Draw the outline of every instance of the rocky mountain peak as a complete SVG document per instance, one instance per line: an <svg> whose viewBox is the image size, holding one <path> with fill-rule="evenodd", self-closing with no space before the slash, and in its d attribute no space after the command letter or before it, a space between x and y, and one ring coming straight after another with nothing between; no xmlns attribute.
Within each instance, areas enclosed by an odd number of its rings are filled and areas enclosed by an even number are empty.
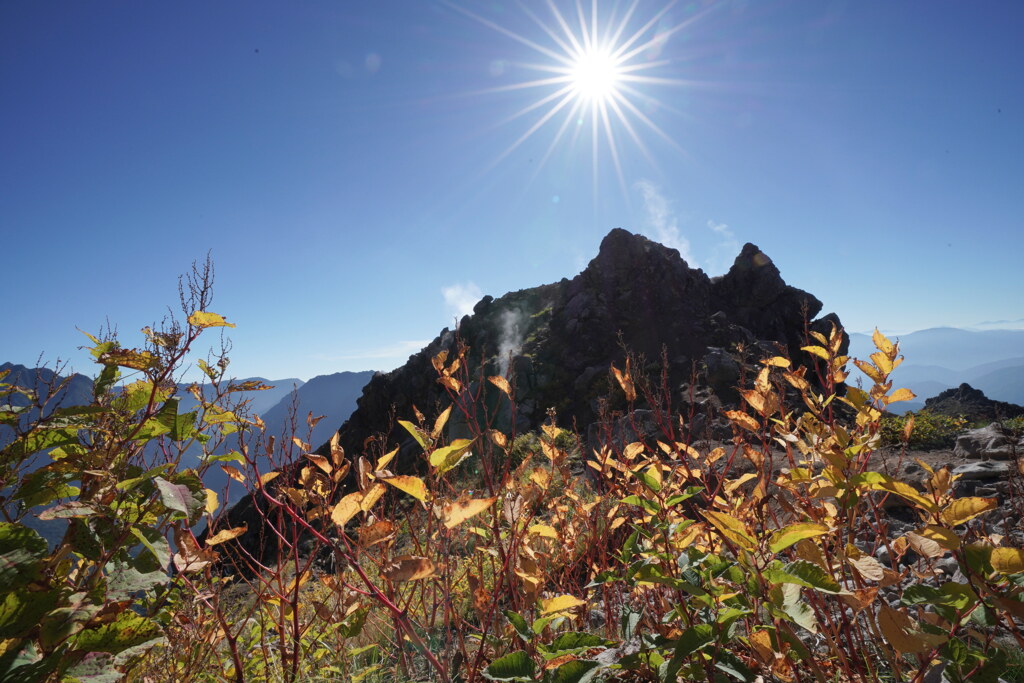
<svg viewBox="0 0 1024 683"><path fill-rule="evenodd" d="M712 281L701 269L689 267L678 251L618 227L607 234L586 270L569 280L483 299L460 324L457 334L447 329L403 367L375 377L367 385L350 420L340 428L341 444L351 453L359 453L367 436L378 436L404 445L409 436L391 424L392 417L409 418L413 405L427 413L444 408L450 399L437 382L430 359L442 350L453 350L457 338L470 347L471 377L483 363L488 374L506 373L515 378L519 405L515 414L506 416L508 427L514 424L519 432L536 429L554 408L560 424L576 424L582 431L597 418L597 398L610 392L609 367L623 362L626 348L648 361L638 372L657 372L664 351L669 364L669 381L674 388L689 380L695 371L717 378L723 386L713 388L725 397L734 396L728 364L784 352L798 357L806 322L826 333L834 315L813 321L823 305L813 295L786 284L772 260L753 244L745 245L727 274ZM735 357L741 347L751 358Z"/></svg>

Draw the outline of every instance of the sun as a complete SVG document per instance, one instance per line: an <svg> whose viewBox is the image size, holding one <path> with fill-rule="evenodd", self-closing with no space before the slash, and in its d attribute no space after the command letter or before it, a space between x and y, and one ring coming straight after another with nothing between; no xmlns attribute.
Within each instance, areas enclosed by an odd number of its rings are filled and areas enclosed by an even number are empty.
<svg viewBox="0 0 1024 683"><path fill-rule="evenodd" d="M447 6L526 47L536 54L533 61L512 61L517 73L536 73L538 77L476 92L482 94L504 91L542 91L540 95L503 120L501 124L532 120L523 133L490 164L494 166L543 129L553 127L555 132L537 171L566 138L578 142L581 135L589 134L592 172L596 191L599 159L603 155L611 160L623 191L628 194L621 161L623 142L631 142L652 165L655 161L643 138L653 135L681 152L683 147L659 127L650 114L652 110L673 111L650 92L656 87L692 85L696 82L664 74L672 71L674 61L665 57L665 48L672 37L693 24L709 9L691 13L687 19L672 26L668 20L669 12L679 0L665 1L651 17L639 17L639 0L616 2L608 15L598 15L598 0L591 0L588 13L583 0L562 0L560 10L556 0L546 0L549 16L541 17L523 3L520 10L537 26L538 34L530 37L460 6L453 0L441 0Z"/></svg>
<svg viewBox="0 0 1024 683"><path fill-rule="evenodd" d="M610 49L590 49L578 55L568 72L574 95L592 106L598 106L614 100L617 95L621 77L620 64Z"/></svg>

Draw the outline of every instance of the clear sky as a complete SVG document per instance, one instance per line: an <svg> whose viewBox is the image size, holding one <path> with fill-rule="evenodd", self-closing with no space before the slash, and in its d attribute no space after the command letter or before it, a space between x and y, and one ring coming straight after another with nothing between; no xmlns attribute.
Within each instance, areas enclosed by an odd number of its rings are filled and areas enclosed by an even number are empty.
<svg viewBox="0 0 1024 683"><path fill-rule="evenodd" d="M0 2L0 231L3 235L5 299L0 359L23 363L69 357L78 371L93 372L77 347L109 318L128 343L176 302L176 277L211 250L218 271L214 309L234 322L232 366L237 376L296 377L399 365L480 293L495 295L572 276L585 266L610 228L622 227L668 243L712 276L724 272L744 242L754 242L772 257L789 283L813 292L853 330L922 328L1024 318L1021 260L1024 249L1024 3L1017 1L786 1L660 2L453 0L138 2L39 2ZM569 33L599 74L579 73ZM595 25L601 41L584 46Z"/></svg>

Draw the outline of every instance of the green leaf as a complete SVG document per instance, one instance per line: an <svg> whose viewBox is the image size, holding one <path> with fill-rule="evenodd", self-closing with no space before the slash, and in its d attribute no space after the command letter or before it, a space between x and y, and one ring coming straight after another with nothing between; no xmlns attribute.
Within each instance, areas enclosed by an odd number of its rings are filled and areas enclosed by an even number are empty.
<svg viewBox="0 0 1024 683"><path fill-rule="evenodd" d="M159 491L162 502L167 508L184 514L191 523L195 523L205 510L206 499L205 490L200 479L188 471L174 476L174 483L158 476L153 480Z"/></svg>
<svg viewBox="0 0 1024 683"><path fill-rule="evenodd" d="M745 683L752 683L759 678L734 654L725 650L716 653L715 668Z"/></svg>
<svg viewBox="0 0 1024 683"><path fill-rule="evenodd" d="M495 660L484 670L483 674L488 680L503 681L515 681L530 680L534 678L536 670L535 665L525 651L519 650L506 655Z"/></svg>
<svg viewBox="0 0 1024 683"><path fill-rule="evenodd" d="M648 489L655 493L661 492L662 484L652 472L650 467L649 467L636 474L637 476Z"/></svg>
<svg viewBox="0 0 1024 683"><path fill-rule="evenodd" d="M619 559L624 564L628 564L633 558L638 541L639 535L638 531L635 530L626 540L622 546Z"/></svg>
<svg viewBox="0 0 1024 683"><path fill-rule="evenodd" d="M69 498L77 495L80 490L76 487L68 485L72 475L53 469L53 465L40 468L23 479L21 486L16 489L13 498L22 501L27 508L46 505L62 498Z"/></svg>
<svg viewBox="0 0 1024 683"><path fill-rule="evenodd" d="M84 601L84 594L80 593L73 597L79 598L72 605L55 609L43 617L40 626L39 642L45 650L50 651L82 629L85 624L101 609L101 605L95 605Z"/></svg>
<svg viewBox="0 0 1024 683"><path fill-rule="evenodd" d="M131 647L142 644L160 637L161 631L157 624L129 610L121 613L115 621L101 625L93 629L82 630L72 640L73 648L87 652L105 652L116 654Z"/></svg>
<svg viewBox="0 0 1024 683"><path fill-rule="evenodd" d="M679 669L688 657L715 641L714 627L709 624L698 624L685 630L676 643L672 659L668 663L664 677L664 681L675 681Z"/></svg>
<svg viewBox="0 0 1024 683"><path fill-rule="evenodd" d="M59 593L56 589L48 591L32 591L21 589L7 592L0 597L0 638L9 638L24 637L33 628L37 626L42 616L54 608L59 598Z"/></svg>
<svg viewBox="0 0 1024 683"><path fill-rule="evenodd" d="M525 642L529 642L533 637L533 633L526 621L520 614L510 610L506 610L502 613L513 627L521 639Z"/></svg>
<svg viewBox="0 0 1024 683"><path fill-rule="evenodd" d="M771 592L773 600L781 609L782 613L795 623L813 633L817 633L818 626L814 612L810 605L806 601L801 599L801 586L790 583L773 588Z"/></svg>
<svg viewBox="0 0 1024 683"><path fill-rule="evenodd" d="M559 635L550 644L538 646L538 649L546 653L544 658L549 659L557 655L590 649L596 647L610 647L614 643L595 634L583 632L567 632Z"/></svg>
<svg viewBox="0 0 1024 683"><path fill-rule="evenodd" d="M44 562L48 555L48 544L37 532L20 524L10 523L0 523L0 586L6 591L17 589L27 585L38 578Z"/></svg>
<svg viewBox="0 0 1024 683"><path fill-rule="evenodd" d="M659 505L653 501L651 501L634 494L624 498L619 502L626 504L642 507L645 511L651 514L657 514L661 509Z"/></svg>
<svg viewBox="0 0 1024 683"><path fill-rule="evenodd" d="M132 527L131 532L149 551L161 569L166 569L170 563L171 557L171 550L168 542L166 538L153 528L149 527L142 529Z"/></svg>
<svg viewBox="0 0 1024 683"><path fill-rule="evenodd" d="M339 635L344 638L353 638L358 636L362 633L369 610L368 608L363 607L354 611L351 615L347 616L342 627L339 630Z"/></svg>
<svg viewBox="0 0 1024 683"><path fill-rule="evenodd" d="M773 534L769 542L769 548L771 552L777 553L805 539L829 533L829 528L821 524L813 523L796 523L780 529Z"/></svg>
<svg viewBox="0 0 1024 683"><path fill-rule="evenodd" d="M766 579L773 583L787 583L815 589L823 593L836 594L844 593L836 580L825 570L813 563L805 560L797 560L786 565L783 569L771 568L765 570L764 575Z"/></svg>
<svg viewBox="0 0 1024 683"><path fill-rule="evenodd" d="M551 683L586 683L595 677L603 665L599 661L585 660L573 660L558 667L553 673L548 680Z"/></svg>
<svg viewBox="0 0 1024 683"><path fill-rule="evenodd" d="M92 505L83 502L75 501L70 502L59 504L38 514L39 519L45 521L56 519L64 519L92 517L98 513Z"/></svg>
<svg viewBox="0 0 1024 683"><path fill-rule="evenodd" d="M684 493L669 497L665 502L666 506L671 507L679 504L691 498L704 491L704 489L699 487L688 487L684 492Z"/></svg>
<svg viewBox="0 0 1024 683"><path fill-rule="evenodd" d="M168 577L165 571L158 571L143 572L127 563L116 562L112 565L107 584L107 594L110 600L132 600L140 593L149 592L154 588L167 582Z"/></svg>

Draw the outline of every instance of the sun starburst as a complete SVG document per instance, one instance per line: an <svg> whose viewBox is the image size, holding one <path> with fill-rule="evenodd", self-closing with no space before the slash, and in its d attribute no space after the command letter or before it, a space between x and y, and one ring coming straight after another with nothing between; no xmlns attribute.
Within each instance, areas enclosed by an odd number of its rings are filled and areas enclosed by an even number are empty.
<svg viewBox="0 0 1024 683"><path fill-rule="evenodd" d="M661 52L668 40L700 17L695 15L680 23L667 27L664 21L677 0L667 3L645 21L637 21L639 0L632 0L621 12L619 2L607 16L599 15L597 0L591 0L588 13L582 0L576 0L568 12L561 11L554 0L545 0L550 15L545 19L523 5L522 10L540 30L541 36L533 39L451 2L447 3L453 9L531 49L544 59L539 62L513 62L519 69L536 73L539 77L481 91L539 90L544 92L500 123L505 124L533 118L526 130L499 155L494 164L509 156L526 141L550 124L557 127L538 170L569 135L574 138L589 131L593 178L596 190L600 152L606 149L624 193L626 188L621 159L620 137L633 143L648 161L654 165L653 156L644 141L643 135L653 135L672 147L682 149L644 110L652 105L667 109L666 105L649 92L653 86L682 86L689 82L678 78L655 75L671 65L671 60L654 56Z"/></svg>

